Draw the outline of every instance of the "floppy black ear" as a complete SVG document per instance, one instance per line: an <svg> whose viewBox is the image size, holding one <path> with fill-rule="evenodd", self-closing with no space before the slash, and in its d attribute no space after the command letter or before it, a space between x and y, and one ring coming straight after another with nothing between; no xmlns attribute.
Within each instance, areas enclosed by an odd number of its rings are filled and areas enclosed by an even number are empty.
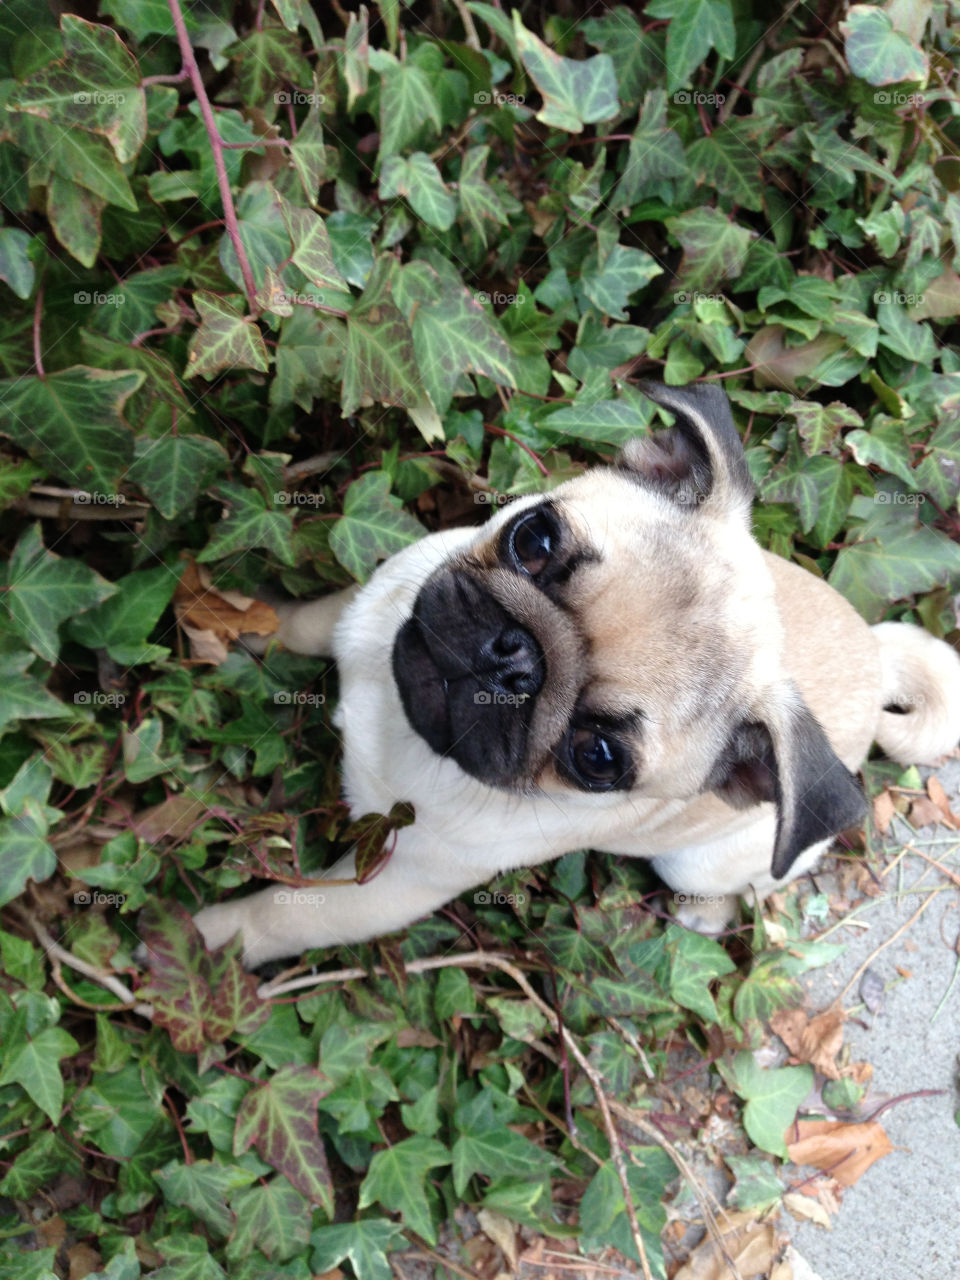
<svg viewBox="0 0 960 1280"><path fill-rule="evenodd" d="M785 877L800 854L811 845L833 836L861 821L867 807L860 785L832 750L822 728L797 695L773 717L772 722L746 721L735 727L705 786L739 808L771 800L777 807L777 828L771 871L776 880Z"/></svg>
<svg viewBox="0 0 960 1280"><path fill-rule="evenodd" d="M662 492L682 504L700 505L707 504L726 512L739 510L748 515L754 491L740 438L733 421L727 397L719 386L702 383L679 388L642 380L638 385L644 394L675 416L674 426L628 442L619 455L618 465L638 478L641 482Z"/></svg>

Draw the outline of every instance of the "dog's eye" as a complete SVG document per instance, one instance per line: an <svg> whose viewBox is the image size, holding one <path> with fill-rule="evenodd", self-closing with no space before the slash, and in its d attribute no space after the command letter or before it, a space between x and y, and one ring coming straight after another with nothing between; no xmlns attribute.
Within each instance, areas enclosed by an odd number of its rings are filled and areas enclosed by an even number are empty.
<svg viewBox="0 0 960 1280"><path fill-rule="evenodd" d="M536 576L546 567L554 550L556 535L554 522L541 512L534 512L520 520L514 528L510 541L511 550L518 565L530 576Z"/></svg>
<svg viewBox="0 0 960 1280"><path fill-rule="evenodd" d="M627 772L627 764L622 747L592 728L575 729L570 736L568 749L570 762L574 772L583 783L593 789L601 790L613 788Z"/></svg>

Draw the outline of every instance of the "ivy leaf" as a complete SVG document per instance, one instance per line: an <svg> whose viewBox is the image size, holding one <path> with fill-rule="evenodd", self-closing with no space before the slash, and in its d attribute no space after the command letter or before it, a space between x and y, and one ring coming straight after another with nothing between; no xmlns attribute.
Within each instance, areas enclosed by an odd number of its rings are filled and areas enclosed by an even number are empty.
<svg viewBox="0 0 960 1280"><path fill-rule="evenodd" d="M321 113L318 106L313 105L289 148L291 159L310 204L315 205L319 189L336 161L336 153L324 145Z"/></svg>
<svg viewBox="0 0 960 1280"><path fill-rule="evenodd" d="M90 190L106 202L135 213L138 208L134 194L124 170L107 140L95 133L75 128L66 128L52 123L41 117L24 113L12 113L8 122L10 135L16 145L39 163L47 165L57 174Z"/></svg>
<svg viewBox="0 0 960 1280"><path fill-rule="evenodd" d="M221 1237L229 1235L236 1222L236 1216L226 1203L231 1192L248 1186L258 1177L255 1171L202 1158L189 1164L175 1159L154 1172L153 1176L160 1185L166 1200L171 1204L185 1207Z"/></svg>
<svg viewBox="0 0 960 1280"><path fill-rule="evenodd" d="M666 1224L666 1214L661 1203L666 1188L676 1175L676 1170L666 1153L655 1147L634 1147L630 1153L640 1164L627 1164L627 1181L652 1274L659 1280L665 1280L666 1274L661 1239L661 1234ZM612 1161L608 1160L599 1169L584 1193L580 1207L580 1245L587 1252L610 1245L639 1264L639 1258L625 1210L623 1189Z"/></svg>
<svg viewBox="0 0 960 1280"><path fill-rule="evenodd" d="M902 424L894 419L873 427L870 431L858 430L850 431L846 436L844 442L851 450L857 462L864 466L874 465L883 471L896 476L910 489L916 489L916 478L913 470L909 443L904 434Z"/></svg>
<svg viewBox="0 0 960 1280"><path fill-rule="evenodd" d="M423 526L404 511L400 500L390 493L390 477L383 471L369 472L351 484L345 496L343 517L335 523L330 535L330 546L340 563L359 581L365 581L379 561L397 552L423 535Z"/></svg>
<svg viewBox="0 0 960 1280"><path fill-rule="evenodd" d="M25 669L35 659L31 653L20 655L8 655L0 660L0 732L13 721L20 719L35 719L68 718L73 716L74 712L48 692L39 682L25 673Z"/></svg>
<svg viewBox="0 0 960 1280"><path fill-rule="evenodd" d="M262 335L255 322L242 314L224 298L201 290L194 293L194 301L201 318L201 323L191 339L188 352L188 364L184 375L187 379L196 376L212 378L227 368L250 368L263 372L267 370L269 362Z"/></svg>
<svg viewBox="0 0 960 1280"><path fill-rule="evenodd" d="M130 666L166 655L168 651L148 644L147 638L172 598L182 566L170 569L162 566L155 569L134 572L114 582L115 591L107 600L73 619L68 630L72 638L92 649L105 648L110 656L120 664Z"/></svg>
<svg viewBox="0 0 960 1280"><path fill-rule="evenodd" d="M457 201L442 181L439 169L427 153L418 151L406 158L394 155L385 157L380 175L380 198L385 199L401 196L406 198L414 212L427 224L440 230L448 230L456 218Z"/></svg>
<svg viewBox="0 0 960 1280"><path fill-rule="evenodd" d="M152 1272L149 1280L227 1280L227 1275L210 1254L206 1240L197 1235L178 1233L155 1241L154 1246L167 1264Z"/></svg>
<svg viewBox="0 0 960 1280"><path fill-rule="evenodd" d="M891 601L903 600L954 581L960 573L960 547L944 534L924 526L893 527L889 533L847 546L838 553L829 580L870 623L881 622ZM890 502L890 493L883 494Z"/></svg>
<svg viewBox="0 0 960 1280"><path fill-rule="evenodd" d="M16 1083L22 1086L36 1106L48 1116L54 1125L58 1124L62 1110L64 1086L58 1060L79 1052L80 1046L72 1036L60 1027L49 1027L32 1036L28 1036L22 1044L13 1048L0 1073L0 1086Z"/></svg>
<svg viewBox="0 0 960 1280"><path fill-rule="evenodd" d="M310 1241L310 1207L304 1196L279 1174L260 1185L243 1191L231 1199L231 1208L235 1214L236 1224L226 1249L227 1259L240 1262L258 1248L270 1259L283 1262L299 1253Z"/></svg>
<svg viewBox="0 0 960 1280"><path fill-rule="evenodd" d="M78 488L113 497L119 476L133 456L133 434L121 414L127 400L143 383L145 374L134 371L110 371L79 365L43 377L30 376L0 381L0 431L7 435L31 457L44 465L50 474Z"/></svg>
<svg viewBox="0 0 960 1280"><path fill-rule="evenodd" d="M428 440L442 437L442 424L424 386L410 328L392 295L391 287L398 267L393 259L380 258L370 276L365 292L347 317L347 348L344 362L341 407L344 417L354 413L359 406L377 403L406 407L413 417L422 410L428 411L418 422Z"/></svg>
<svg viewBox="0 0 960 1280"><path fill-rule="evenodd" d="M632 204L646 185L651 182L682 177L687 173L688 163L679 133L667 126L666 95L664 89L649 89L645 95L637 126L630 140L627 162L613 202L619 208Z"/></svg>
<svg viewBox="0 0 960 1280"><path fill-rule="evenodd" d="M43 808L33 797L27 797L19 814L0 820L0 906L11 901L23 892L29 879L39 884L50 878L57 870L57 857L47 838L49 824Z"/></svg>
<svg viewBox="0 0 960 1280"><path fill-rule="evenodd" d="M784 1134L795 1119L798 1108L812 1088L814 1077L812 1067L804 1066L763 1069L758 1066L751 1051L742 1051L735 1056L729 1069L731 1086L746 1103L743 1119L747 1133L756 1146L784 1159L788 1158Z"/></svg>
<svg viewBox="0 0 960 1280"><path fill-rule="evenodd" d="M126 163L136 158L146 138L147 126L146 100L137 64L114 30L68 13L60 18L65 57L42 68L14 88L6 103L8 110L29 113L65 130L103 135L110 143L119 162Z"/></svg>
<svg viewBox="0 0 960 1280"><path fill-rule="evenodd" d="M385 1218L368 1218L345 1224L333 1224L319 1228L310 1236L312 1251L310 1264L313 1272L321 1274L332 1272L344 1258L348 1260L358 1280L391 1280L394 1274L386 1256L387 1252L403 1240L403 1228Z"/></svg>
<svg viewBox="0 0 960 1280"><path fill-rule="evenodd" d="M49 662L55 662L59 651L59 626L67 618L90 609L114 593L117 588L77 559L60 558L44 547L39 522L30 526L21 536L10 559L8 587L3 597L14 629L34 651Z"/></svg>
<svg viewBox="0 0 960 1280"><path fill-rule="evenodd" d="M495 1117L490 1094L482 1091L471 1103L459 1110L457 1120L458 1136L453 1146L451 1156L454 1188L458 1196L463 1197L471 1178L478 1172L492 1178L512 1176L536 1178L557 1165L557 1161L548 1153Z"/></svg>
<svg viewBox="0 0 960 1280"><path fill-rule="evenodd" d="M683 286L693 289L715 289L721 281L734 279L741 274L754 233L748 228L733 221L718 209L710 207L700 207L667 219L667 228L677 239L685 250L680 276Z"/></svg>
<svg viewBox="0 0 960 1280"><path fill-rule="evenodd" d="M491 147L485 145L470 148L463 157L457 187L463 215L478 236L483 246L487 246L494 227L508 225L508 219L499 196L484 176Z"/></svg>
<svg viewBox="0 0 960 1280"><path fill-rule="evenodd" d="M53 173L47 187L46 212L55 235L62 246L83 265L92 269L100 250L102 237L101 215L107 203L103 198L57 173Z"/></svg>
<svg viewBox="0 0 960 1280"><path fill-rule="evenodd" d="M293 565L294 557L290 542L292 527L289 510L286 506L274 507L259 490L234 483L223 482L215 491L228 509L215 527L208 543L196 557L198 562L203 563L223 558L229 555L246 553L255 548L263 548L271 552L284 564Z"/></svg>
<svg viewBox="0 0 960 1280"><path fill-rule="evenodd" d="M589 404L563 407L544 419L542 425L545 430L582 440L619 446L644 432L654 415L653 403L645 400L639 405L626 399L618 400L602 400Z"/></svg>
<svg viewBox="0 0 960 1280"><path fill-rule="evenodd" d="M514 11L513 16L516 45L524 66L543 96L543 104L536 118L548 126L579 134L586 124L613 119L620 111L614 65L609 55L602 53L584 60L574 60L563 58L523 26L519 13Z"/></svg>
<svg viewBox="0 0 960 1280"><path fill-rule="evenodd" d="M840 24L840 30L845 38L845 53L852 73L869 84L877 86L908 81L925 81L930 71L927 56L908 36L896 30L888 13L878 6L857 4L848 9L846 21Z"/></svg>
<svg viewBox="0 0 960 1280"><path fill-rule="evenodd" d="M430 81L424 71L412 61L401 63L391 54L381 51L371 51L370 64L381 75L380 110L381 156L398 153L417 138L428 122L436 132L442 128L443 120L440 106Z"/></svg>
<svg viewBox="0 0 960 1280"><path fill-rule="evenodd" d="M9 227L1 227L0 232L0 278L7 284L17 297L26 300L32 292L35 281L35 269L27 251L33 239L27 232L19 228Z"/></svg>
<svg viewBox="0 0 960 1280"><path fill-rule="evenodd" d="M362 1210L377 1201L388 1210L400 1213L406 1225L431 1244L436 1243L436 1234L425 1190L425 1179L430 1169L450 1163L451 1154L443 1144L434 1139L416 1135L374 1154L360 1189L359 1206Z"/></svg>
<svg viewBox="0 0 960 1280"><path fill-rule="evenodd" d="M756 144L751 145L742 137L740 128L732 123L724 123L691 145L686 152L686 159L698 182L722 192L733 203L758 212L763 206L763 186Z"/></svg>
<svg viewBox="0 0 960 1280"><path fill-rule="evenodd" d="M833 446L844 427L862 427L862 419L856 411L838 400L826 406L814 401L796 400L785 410L795 421L805 452L810 455L826 452Z"/></svg>
<svg viewBox="0 0 960 1280"><path fill-rule="evenodd" d="M914 470L916 484L935 499L946 510L956 502L960 484L960 417L949 417L941 423L930 438L927 445L928 452Z"/></svg>
<svg viewBox="0 0 960 1280"><path fill-rule="evenodd" d="M663 269L651 255L642 250L615 244L601 266L594 265L583 272L580 283L588 299L604 314L618 320L628 320L629 316L626 307L630 296L647 285L655 277L663 273Z"/></svg>
<svg viewBox="0 0 960 1280"><path fill-rule="evenodd" d="M266 1083L254 1086L244 1098L237 1115L234 1139L234 1155L239 1156L253 1144L262 1158L284 1177L311 1202L323 1206L329 1216L333 1215L333 1189L323 1143L318 1132L318 1100L329 1092L330 1082L318 1071L308 1066L285 1066L276 1071Z"/></svg>
<svg viewBox="0 0 960 1280"><path fill-rule="evenodd" d="M346 328L341 320L306 307L298 307L283 321L280 339L275 351L275 375L270 386L270 404L275 407L295 403L307 412L311 411L315 397L322 396L331 383L340 383L346 348Z"/></svg>
<svg viewBox="0 0 960 1280"><path fill-rule="evenodd" d="M330 239L322 218L312 210L299 207L281 198L281 211L293 245L292 260L314 284L348 292L348 285L334 264Z"/></svg>
<svg viewBox="0 0 960 1280"><path fill-rule="evenodd" d="M718 1012L708 986L713 980L735 970L735 965L721 945L715 940L675 925L669 925L667 929L667 949L670 957L669 992L678 1003L696 1013L707 1022L718 1022Z"/></svg>
<svg viewBox="0 0 960 1280"><path fill-rule="evenodd" d="M191 512L200 493L213 475L226 469L229 459L222 446L203 435L167 435L157 441L149 437L138 437L135 443L137 457L125 475L128 482L139 487L164 518L171 520L182 512Z"/></svg>
<svg viewBox="0 0 960 1280"><path fill-rule="evenodd" d="M671 93L682 86L689 83L693 72L708 56L714 48L722 59L732 59L736 51L736 34L731 0L652 0L645 11L648 16L669 20L666 44L667 92Z"/></svg>
<svg viewBox="0 0 960 1280"><path fill-rule="evenodd" d="M512 354L505 340L481 304L462 283L440 275L429 263L418 261L401 268L394 290L396 299L411 326L417 363L433 404L440 414L445 414L452 402L454 391L464 373L470 372L483 375L501 386L515 387Z"/></svg>

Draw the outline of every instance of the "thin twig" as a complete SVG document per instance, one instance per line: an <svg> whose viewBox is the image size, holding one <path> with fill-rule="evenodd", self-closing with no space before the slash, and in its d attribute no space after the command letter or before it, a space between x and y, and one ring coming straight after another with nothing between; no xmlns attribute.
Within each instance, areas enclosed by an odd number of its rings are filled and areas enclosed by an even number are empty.
<svg viewBox="0 0 960 1280"><path fill-rule="evenodd" d="M138 1002L135 995L121 982L111 974L99 969L75 956L55 941L41 923L26 912L22 912L22 918L27 922L46 953L56 962L66 965L75 971L82 974L111 992L119 998L127 1008L148 1019L152 1019L152 1006Z"/></svg>
<svg viewBox="0 0 960 1280"><path fill-rule="evenodd" d="M44 289L42 285L38 290L35 304L33 322L33 344L34 366L38 377L45 378L45 373L41 353L41 323Z"/></svg>
<svg viewBox="0 0 960 1280"><path fill-rule="evenodd" d="M606 1020L618 1033L633 1050L639 1058L644 1073L649 1080L655 1080L655 1074L650 1065L645 1053L636 1036L615 1017L607 1014Z"/></svg>
<svg viewBox="0 0 960 1280"><path fill-rule="evenodd" d="M922 849L909 842L905 845L903 852L910 852L915 854L920 857L947 877L955 886L960 887L960 876L942 863L927 853Z"/></svg>
<svg viewBox="0 0 960 1280"><path fill-rule="evenodd" d="M271 999L288 993L334 982L341 982L367 978L371 971L360 966L319 974L307 975L284 982L264 983L257 992L261 999ZM436 957L429 957L405 963L405 972L415 974L448 967L497 967L496 961L507 958L494 953L475 951ZM375 965L373 972L379 976L390 976L384 967Z"/></svg>
<svg viewBox="0 0 960 1280"><path fill-rule="evenodd" d="M481 46L476 28L471 14L464 0L453 0L454 5L461 19L465 34L464 43L473 50L480 52Z"/></svg>
<svg viewBox="0 0 960 1280"><path fill-rule="evenodd" d="M175 28L184 68L188 74L198 102L212 152L222 201L227 232L235 251L244 283L245 292L251 309L255 308L256 284L241 236L225 162L223 144L186 27L179 0L167 0Z"/></svg>

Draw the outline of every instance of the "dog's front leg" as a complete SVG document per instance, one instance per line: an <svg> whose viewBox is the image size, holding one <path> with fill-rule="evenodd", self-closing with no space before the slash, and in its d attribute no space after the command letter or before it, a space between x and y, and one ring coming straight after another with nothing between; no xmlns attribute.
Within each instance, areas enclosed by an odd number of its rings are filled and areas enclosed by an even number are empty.
<svg viewBox="0 0 960 1280"><path fill-rule="evenodd" d="M253 653L262 654L271 640L278 640L287 650L307 656L332 657L332 639L334 630L344 611L356 597L361 587L351 586L327 596L308 602L293 601L281 602L269 601L281 621L275 634L268 636L243 635L243 644Z"/></svg>
<svg viewBox="0 0 960 1280"><path fill-rule="evenodd" d="M252 968L266 961L298 954L307 949L357 943L404 928L480 882L476 869L446 856L414 825L398 832L395 850L383 869L365 884L317 885L294 888L280 883L248 896L202 910L194 919L209 948L221 945L239 932L243 937L243 964ZM329 880L353 878L355 870L352 852L327 873Z"/></svg>

